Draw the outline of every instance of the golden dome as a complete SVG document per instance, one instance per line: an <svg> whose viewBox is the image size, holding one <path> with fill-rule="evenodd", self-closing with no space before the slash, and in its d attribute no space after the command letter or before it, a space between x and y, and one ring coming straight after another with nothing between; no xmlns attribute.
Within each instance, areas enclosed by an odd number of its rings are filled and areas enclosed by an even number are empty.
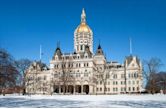
<svg viewBox="0 0 166 109"><path fill-rule="evenodd" d="M77 27L76 32L78 33L85 32L90 33L91 31L91 30L87 24L86 23L86 15L84 9L82 11L81 18L81 22L79 26Z"/></svg>
<svg viewBox="0 0 166 109"><path fill-rule="evenodd" d="M77 27L76 31L77 33L86 32L91 32L91 30L87 24L86 23L82 23Z"/></svg>

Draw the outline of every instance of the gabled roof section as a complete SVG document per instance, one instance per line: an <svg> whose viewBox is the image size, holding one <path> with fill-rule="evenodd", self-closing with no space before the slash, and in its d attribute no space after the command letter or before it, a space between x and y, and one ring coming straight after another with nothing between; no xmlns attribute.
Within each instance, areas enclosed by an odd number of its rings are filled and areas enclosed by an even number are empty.
<svg viewBox="0 0 166 109"><path fill-rule="evenodd" d="M131 55L127 57L126 56L125 65L127 64L127 66L129 66L133 60L134 58L135 57L136 61L136 63L140 68L140 60L137 56L134 56Z"/></svg>

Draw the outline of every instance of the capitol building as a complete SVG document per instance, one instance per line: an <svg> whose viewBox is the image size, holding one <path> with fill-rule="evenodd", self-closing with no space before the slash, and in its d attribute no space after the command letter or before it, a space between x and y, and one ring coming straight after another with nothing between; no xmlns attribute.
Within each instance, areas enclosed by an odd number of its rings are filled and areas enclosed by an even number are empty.
<svg viewBox="0 0 166 109"><path fill-rule="evenodd" d="M40 61L36 62L33 62L30 66L26 71L25 78L25 90L27 94L72 94L117 94L134 93L138 93L142 91L143 85L142 65L140 59L136 56L131 55L125 57L123 64L110 60L108 61L103 53L102 46L99 44L96 50L95 49L93 53L93 32L87 23L86 14L84 8L82 11L80 23L74 32L74 51L70 53L63 53L59 45L57 47L51 61L49 66L47 66Z"/></svg>

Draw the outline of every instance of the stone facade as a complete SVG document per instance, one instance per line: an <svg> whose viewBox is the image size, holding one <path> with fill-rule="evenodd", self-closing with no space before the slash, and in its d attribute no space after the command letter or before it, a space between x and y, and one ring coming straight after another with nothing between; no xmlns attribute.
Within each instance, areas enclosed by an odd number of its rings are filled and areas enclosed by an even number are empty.
<svg viewBox="0 0 166 109"><path fill-rule="evenodd" d="M74 33L74 53L63 53L58 45L56 49L50 64L49 68L45 65L40 62L35 62L27 69L26 74L26 93L37 94L91 94L111 94L134 93L139 93L142 89L143 80L142 73L142 65L140 60L135 56L130 55L125 58L124 65L117 62L112 61L108 62L105 57L102 48L100 44L99 44L97 49L95 53L93 53L93 32L87 24L86 20L86 16L84 8L81 15L81 23L76 29Z"/></svg>

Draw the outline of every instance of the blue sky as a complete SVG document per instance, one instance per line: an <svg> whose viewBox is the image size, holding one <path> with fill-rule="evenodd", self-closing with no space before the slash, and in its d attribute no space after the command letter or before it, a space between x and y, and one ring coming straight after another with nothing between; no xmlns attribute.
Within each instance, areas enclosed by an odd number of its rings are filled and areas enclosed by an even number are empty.
<svg viewBox="0 0 166 109"><path fill-rule="evenodd" d="M16 59L27 58L34 60L39 60L39 47L41 43L44 54L41 60L48 64L53 55L57 45L57 41L60 41L60 45L63 52L73 52L73 43L74 31L80 22L80 17L82 8L86 8L85 9L87 17L87 22L94 34L94 52L95 52L100 38L101 45L108 60L108 61L113 60L118 62L123 63L125 56L129 56L129 37L133 38L132 39L133 45L133 55L136 55L142 60L146 59L147 60L153 57L157 57L161 59L164 65L161 70L166 70L166 5L166 0L4 0L0 0L0 47L7 49Z"/></svg>

